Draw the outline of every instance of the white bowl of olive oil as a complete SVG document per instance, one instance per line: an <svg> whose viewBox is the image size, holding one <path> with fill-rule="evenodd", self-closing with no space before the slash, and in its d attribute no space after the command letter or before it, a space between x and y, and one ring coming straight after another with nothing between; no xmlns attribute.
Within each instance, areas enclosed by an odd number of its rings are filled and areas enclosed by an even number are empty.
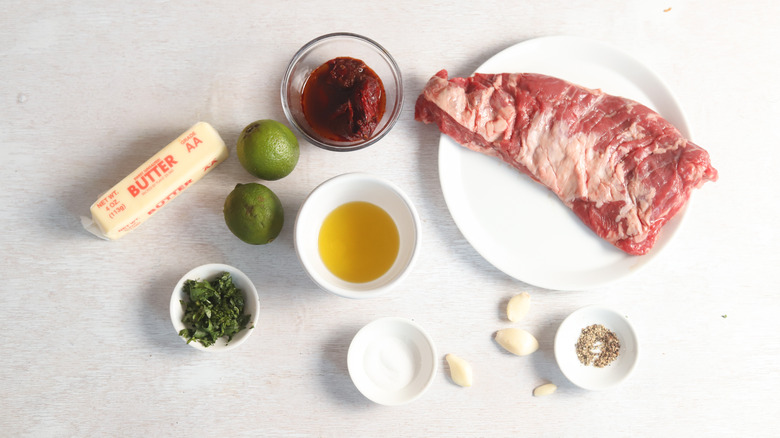
<svg viewBox="0 0 780 438"><path fill-rule="evenodd" d="M337 176L322 183L309 194L298 213L295 224L294 241L297 255L306 272L319 287L342 297L358 299L374 297L386 293L404 279L415 262L421 243L421 224L416 209L406 194L391 181L365 173L349 173Z"/></svg>

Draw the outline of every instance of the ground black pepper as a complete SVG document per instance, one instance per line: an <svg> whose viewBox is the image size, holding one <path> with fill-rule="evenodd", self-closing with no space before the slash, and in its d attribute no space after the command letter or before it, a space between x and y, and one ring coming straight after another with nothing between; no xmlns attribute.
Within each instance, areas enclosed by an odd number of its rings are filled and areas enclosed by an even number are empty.
<svg viewBox="0 0 780 438"><path fill-rule="evenodd" d="M575 345L577 356L581 363L587 366L591 365L600 368L607 366L618 357L620 350L620 344L619 340L615 334L601 324L594 324L582 329L580 337Z"/></svg>

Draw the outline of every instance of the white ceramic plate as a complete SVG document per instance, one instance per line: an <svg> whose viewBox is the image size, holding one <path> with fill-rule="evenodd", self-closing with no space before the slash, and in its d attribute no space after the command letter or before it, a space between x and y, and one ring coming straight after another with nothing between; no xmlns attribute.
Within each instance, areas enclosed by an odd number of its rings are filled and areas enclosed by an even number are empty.
<svg viewBox="0 0 780 438"><path fill-rule="evenodd" d="M553 193L496 158L486 156L460 146L447 136L442 134L439 149L439 174L444 197L455 222L467 240L486 260L505 273L521 281L544 288L562 290L582 290L597 287L625 277L635 272L658 254L668 243L681 224L684 210L667 223L653 249L645 256L630 256L600 238L582 223ZM497 54L476 70L482 73L534 72L558 77L589 88L599 88L608 93L637 100L658 112L678 128L684 136L691 138L687 123L677 102L662 81L645 66L619 50L592 40L570 37L545 37L520 43Z"/></svg>
<svg viewBox="0 0 780 438"><path fill-rule="evenodd" d="M639 343L635 332L627 317L621 313L609 308L597 306L587 306L572 313L562 322L557 331L554 342L554 354L557 362L563 374L574 384L585 389L594 390L602 390L615 386L628 378L637 365L639 353ZM620 348L618 358L605 367L599 368L582 364L577 357L575 346L583 329L594 324L601 324L614 333L620 342Z"/></svg>

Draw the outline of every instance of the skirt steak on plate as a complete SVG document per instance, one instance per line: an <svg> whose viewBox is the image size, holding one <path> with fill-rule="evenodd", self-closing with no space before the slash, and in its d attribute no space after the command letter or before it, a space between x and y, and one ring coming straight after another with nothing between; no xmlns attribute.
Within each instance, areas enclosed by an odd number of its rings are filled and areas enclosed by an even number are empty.
<svg viewBox="0 0 780 438"><path fill-rule="evenodd" d="M447 70L442 70L429 80L416 102L415 119L427 123L435 123L442 132L469 149L500 158L521 172L550 189L596 234L631 255L643 255L651 249L661 229L687 202L693 189L717 178L717 171L711 166L709 155L705 150L684 138L678 129L651 109L635 101L578 86L558 78L530 73L479 74L466 78L448 78Z"/></svg>

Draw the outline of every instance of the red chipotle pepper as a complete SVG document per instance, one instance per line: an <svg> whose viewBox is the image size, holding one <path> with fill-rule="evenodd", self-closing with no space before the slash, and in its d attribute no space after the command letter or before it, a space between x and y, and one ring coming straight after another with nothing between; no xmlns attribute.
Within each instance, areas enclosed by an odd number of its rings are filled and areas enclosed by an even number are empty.
<svg viewBox="0 0 780 438"><path fill-rule="evenodd" d="M309 77L304 87L302 97L302 110L307 121L314 131L324 138L337 141L355 141L369 139L385 112L385 93L381 79L362 60L346 57L338 57L327 62L316 69Z"/></svg>

